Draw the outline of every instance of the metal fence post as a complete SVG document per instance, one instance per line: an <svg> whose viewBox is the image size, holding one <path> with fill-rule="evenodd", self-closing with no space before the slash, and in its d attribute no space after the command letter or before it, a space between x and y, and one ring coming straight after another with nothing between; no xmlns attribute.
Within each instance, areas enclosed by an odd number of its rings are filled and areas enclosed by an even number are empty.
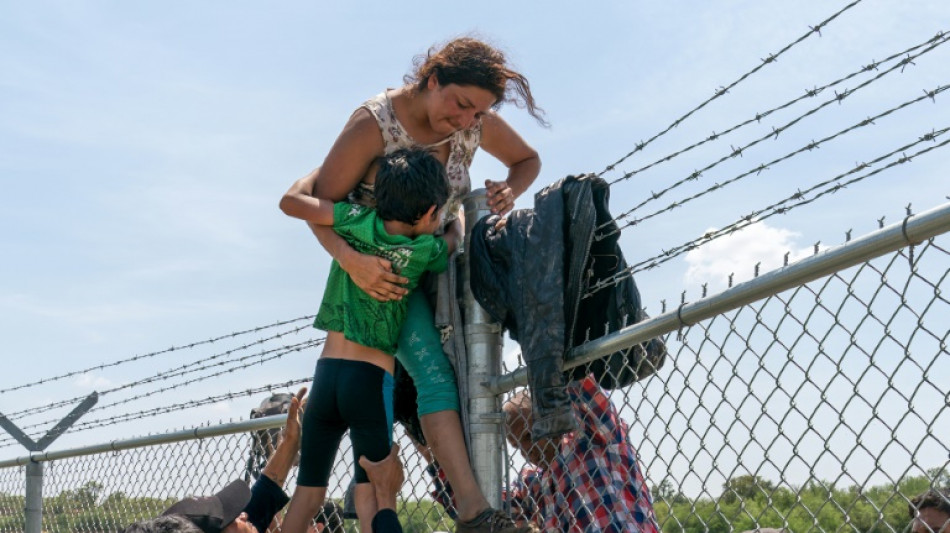
<svg viewBox="0 0 950 533"><path fill-rule="evenodd" d="M43 482L43 463L30 461L26 466L25 507L25 533L41 533L42 529Z"/></svg>
<svg viewBox="0 0 950 533"><path fill-rule="evenodd" d="M476 189L464 198L465 225L465 252L461 278L463 285L463 300L462 307L465 319L465 341L468 360L468 377L470 434L473 471L482 491L492 506L500 509L503 465L503 438L500 414L500 397L487 388L488 379L500 375L502 343L501 327L475 300L470 287L470 267L468 255L471 232L476 222L490 212L487 206L487 193L485 189Z"/></svg>
<svg viewBox="0 0 950 533"><path fill-rule="evenodd" d="M7 417L0 413L0 427L6 431L30 452L39 452L44 450L96 404L99 396L97 392L93 392L80 403L41 438L37 442L32 439ZM25 533L42 533L43 485L43 464L31 458L26 464L25 503Z"/></svg>

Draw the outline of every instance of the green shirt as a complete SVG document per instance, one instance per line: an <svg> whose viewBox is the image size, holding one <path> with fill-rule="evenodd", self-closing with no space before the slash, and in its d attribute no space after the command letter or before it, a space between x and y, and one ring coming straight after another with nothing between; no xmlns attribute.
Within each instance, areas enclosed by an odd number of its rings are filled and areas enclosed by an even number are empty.
<svg viewBox="0 0 950 533"><path fill-rule="evenodd" d="M395 353L399 334L407 314L408 300L381 302L371 297L358 287L334 259L332 263L322 302L313 327L327 331L342 332L347 340L391 354ZM409 279L406 289L414 290L425 271L442 272L447 268L448 248L444 239L430 235L421 235L414 238L388 234L375 209L339 201L334 207L334 230L358 252L378 256L391 261L394 272Z"/></svg>

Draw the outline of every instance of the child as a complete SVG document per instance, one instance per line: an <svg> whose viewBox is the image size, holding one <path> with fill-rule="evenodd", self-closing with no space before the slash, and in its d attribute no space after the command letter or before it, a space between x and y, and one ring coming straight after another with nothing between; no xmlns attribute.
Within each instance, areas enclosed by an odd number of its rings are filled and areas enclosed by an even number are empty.
<svg viewBox="0 0 950 533"><path fill-rule="evenodd" d="M376 510L376 499L365 472L357 462L361 455L372 461L380 461L388 455L392 444L392 397L394 358L399 333L407 313L408 299L380 302L361 291L334 260L314 326L327 331L326 341L316 368L310 401L304 415L302 448L296 488L283 527L284 532L303 533L309 520L323 505L330 473L343 433L349 428L353 449L354 474L357 482L355 501L362 532L367 533ZM374 187L376 209L343 202L334 203L309 196L306 182L298 181L283 198L281 206L285 213L321 225L329 225L358 251L377 255L390 261L396 273L410 280L406 288L412 291L425 271L441 272L446 269L450 250L446 239L432 235L439 227L441 209L450 194L444 166L424 149L402 149L380 158ZM454 246L455 236L445 235Z"/></svg>

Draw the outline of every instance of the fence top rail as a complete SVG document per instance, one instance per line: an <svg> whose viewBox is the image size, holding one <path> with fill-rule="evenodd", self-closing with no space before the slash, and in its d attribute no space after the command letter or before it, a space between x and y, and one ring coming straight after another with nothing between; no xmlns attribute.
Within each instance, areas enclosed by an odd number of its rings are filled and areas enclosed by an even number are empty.
<svg viewBox="0 0 950 533"><path fill-rule="evenodd" d="M756 301L765 297L808 282L914 244L920 243L950 230L950 202L916 215L908 215L902 221L759 276L716 294L689 303L685 302L675 309L575 347L566 355L564 368L569 369L658 336L692 325L711 317ZM512 372L488 379L488 387L493 393L499 394L527 384L527 369L523 367Z"/></svg>
<svg viewBox="0 0 950 533"><path fill-rule="evenodd" d="M206 426L165 433L134 438L56 451L35 452L28 455L6 460L0 462L0 468L7 468L25 465L31 463L45 462L61 459L112 452L123 450L189 440L197 440L213 437L282 427L286 420L286 413L271 416L211 426Z"/></svg>

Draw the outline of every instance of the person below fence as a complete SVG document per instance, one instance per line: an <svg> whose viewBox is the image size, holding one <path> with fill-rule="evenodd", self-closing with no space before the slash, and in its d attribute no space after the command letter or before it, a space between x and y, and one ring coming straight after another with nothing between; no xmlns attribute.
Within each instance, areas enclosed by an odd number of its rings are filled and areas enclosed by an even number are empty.
<svg viewBox="0 0 950 533"><path fill-rule="evenodd" d="M307 388L302 388L292 400L283 436L251 490L244 481L239 479L233 481L214 495L207 497L190 497L175 503L156 518L131 524L123 533L146 533L151 532L174 533L239 533L264 533L269 528L276 529L275 515L288 503L289 498L282 488L293 465L300 447L301 429L299 413Z"/></svg>
<svg viewBox="0 0 950 533"><path fill-rule="evenodd" d="M911 532L916 533L950 533L950 488L931 489L913 498L908 506L908 512L911 519Z"/></svg>
<svg viewBox="0 0 950 533"><path fill-rule="evenodd" d="M546 438L533 442L531 436L532 402L527 389L515 394L504 404L506 435L511 445L519 450L529 464L522 471L505 498L511 505L513 515L519 523L532 523L544 531L560 531L572 533L623 532L659 533L651 496L642 474L637 453L629 441L627 424L592 375L568 384L567 388L578 430L555 439ZM452 514L451 488L436 465L428 471L435 476L436 488L431 495Z"/></svg>

